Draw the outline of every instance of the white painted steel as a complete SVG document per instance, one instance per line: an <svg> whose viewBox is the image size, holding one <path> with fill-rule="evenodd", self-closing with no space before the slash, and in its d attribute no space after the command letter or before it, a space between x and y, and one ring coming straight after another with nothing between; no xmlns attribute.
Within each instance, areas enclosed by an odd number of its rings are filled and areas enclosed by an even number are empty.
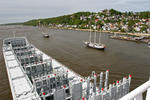
<svg viewBox="0 0 150 100"><path fill-rule="evenodd" d="M146 98L146 100L150 100L150 87L147 91Z"/></svg>
<svg viewBox="0 0 150 100"><path fill-rule="evenodd" d="M116 84L110 85L110 87L108 90L108 78L109 74L107 70L106 72L105 85L105 89L100 86L100 88L99 90L96 86L96 78L99 76L95 74L95 71L93 75L94 75L94 79L92 75L89 79L89 83L87 84L86 78L83 77L73 71L64 65L60 63L56 60L52 58L35 47L34 49L36 54L42 54L43 60L43 62L51 61L52 65L54 70L53 70L56 75L67 73L68 78L74 78L68 83L72 86L77 83L82 82L82 86L83 90L82 93L84 98L86 96L87 88L88 86L89 88L88 90L89 96L88 100L95 100L96 96L102 96L103 99L108 100L108 99L111 100L111 98L120 98L120 95L118 95L122 92L118 90L121 90L125 92L123 95L121 93L121 97L127 93L128 93L129 88L131 80L131 79L130 75L129 78L123 78L123 81L119 80ZM3 49L4 56L7 70L9 81L13 97L14 100L24 100L33 99L33 98L37 100L39 97L39 100L40 100L40 96L38 95L36 91L32 91L36 89L34 87L31 83L25 72L25 71L19 62L19 61L14 53L12 48L9 46L4 46ZM100 80L101 80L100 84L102 85L104 83L103 81L102 74ZM90 79L95 80L93 85L90 81ZM114 96L111 91L113 91L116 95ZM43 100L45 99L45 96L43 94ZM114 89L118 91L120 92L118 92L114 91ZM26 67L29 67L29 65L26 65ZM57 68L59 67L60 69L58 70ZM111 97L108 95L111 94ZM93 90L94 87L94 92ZM34 82L33 84L35 84ZM106 98L107 95L107 99ZM122 87L124 88L121 88Z"/></svg>
<svg viewBox="0 0 150 100"><path fill-rule="evenodd" d="M143 96L144 95L140 94L138 95L133 99L136 100L143 100Z"/></svg>
<svg viewBox="0 0 150 100"><path fill-rule="evenodd" d="M134 100L132 99L137 100L144 100L142 98L142 94L148 90L146 100L150 100L150 80L146 82L137 88L126 95L119 100Z"/></svg>

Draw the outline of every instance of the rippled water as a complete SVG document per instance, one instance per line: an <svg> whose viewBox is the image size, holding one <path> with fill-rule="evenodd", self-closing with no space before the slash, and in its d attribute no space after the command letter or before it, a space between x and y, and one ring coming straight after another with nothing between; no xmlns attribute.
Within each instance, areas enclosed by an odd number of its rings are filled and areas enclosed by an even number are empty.
<svg viewBox="0 0 150 100"><path fill-rule="evenodd" d="M77 31L70 30L50 29L49 32L51 35L51 37L47 39L42 37L41 33L39 32L37 28L28 26L0 26L0 50L2 50L2 41L4 38L13 36L12 31L16 31L16 36L26 36L30 42L47 54L51 56L67 66L68 67L78 73L84 76L86 76L90 75L93 70L99 73L108 69L110 70L110 77L109 82L113 82L120 79L124 76L130 74L134 77L132 79L131 90L133 89L144 82L147 81L150 74L150 50L147 46L146 44L132 42L119 40L110 39L109 34L103 33L102 36L102 42L106 44L106 50L104 51L99 51L94 49L86 48L83 44L83 40L87 40L88 38L89 32ZM0 100L11 100L12 98L8 80L4 61L2 52L0 52Z"/></svg>

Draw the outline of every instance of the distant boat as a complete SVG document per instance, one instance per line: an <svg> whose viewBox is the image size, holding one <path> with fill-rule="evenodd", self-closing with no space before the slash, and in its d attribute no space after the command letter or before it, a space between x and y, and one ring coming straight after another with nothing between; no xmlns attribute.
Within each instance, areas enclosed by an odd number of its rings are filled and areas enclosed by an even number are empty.
<svg viewBox="0 0 150 100"><path fill-rule="evenodd" d="M105 48L105 44L102 44L101 41L101 33L100 31L99 37L99 41L97 43L96 38L96 33L97 35L96 30L96 20L95 23L95 30L94 41L92 42L91 36L92 38L91 33L91 27L90 25L90 30L89 41L84 41L84 44L88 47L100 50L104 50Z"/></svg>
<svg viewBox="0 0 150 100"><path fill-rule="evenodd" d="M44 39L45 38L49 38L49 34L43 34Z"/></svg>
<svg viewBox="0 0 150 100"><path fill-rule="evenodd" d="M44 38L49 38L51 36L47 33L46 28L43 28L45 27L40 25L40 20L39 22L39 26L38 24L39 28L40 32L41 31Z"/></svg>
<svg viewBox="0 0 150 100"><path fill-rule="evenodd" d="M150 49L150 42L148 42L148 46Z"/></svg>
<svg viewBox="0 0 150 100"><path fill-rule="evenodd" d="M104 50L105 49L105 45L104 44L94 43L86 41L84 43L87 47L96 48L94 49Z"/></svg>

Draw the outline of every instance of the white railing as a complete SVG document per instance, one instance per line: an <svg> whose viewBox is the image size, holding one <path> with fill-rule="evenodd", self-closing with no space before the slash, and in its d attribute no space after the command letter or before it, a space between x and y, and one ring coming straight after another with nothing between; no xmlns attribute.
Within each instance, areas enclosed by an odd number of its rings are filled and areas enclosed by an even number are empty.
<svg viewBox="0 0 150 100"><path fill-rule="evenodd" d="M130 92L126 95L120 99L118 100L143 100L143 93L147 91L146 98L146 100L150 100L150 78L149 80L140 86L138 87L134 90Z"/></svg>

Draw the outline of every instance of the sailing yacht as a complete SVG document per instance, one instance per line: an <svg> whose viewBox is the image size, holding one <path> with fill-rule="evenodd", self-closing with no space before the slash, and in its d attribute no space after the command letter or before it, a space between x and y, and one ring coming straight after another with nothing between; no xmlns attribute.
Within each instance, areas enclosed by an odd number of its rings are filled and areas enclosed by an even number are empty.
<svg viewBox="0 0 150 100"><path fill-rule="evenodd" d="M45 32L46 29L43 28L45 27L40 25L40 20L39 22L39 26L40 32L41 30L44 38L49 38L50 37L48 33Z"/></svg>
<svg viewBox="0 0 150 100"><path fill-rule="evenodd" d="M102 44L101 41L101 33L100 31L99 37L99 41L97 43L96 38L96 33L97 35L96 30L96 20L95 23L95 29L94 42L92 42L91 36L92 38L91 31L91 27L90 25L90 30L89 41L84 41L84 44L88 47L100 50L104 50L105 48L105 44Z"/></svg>

